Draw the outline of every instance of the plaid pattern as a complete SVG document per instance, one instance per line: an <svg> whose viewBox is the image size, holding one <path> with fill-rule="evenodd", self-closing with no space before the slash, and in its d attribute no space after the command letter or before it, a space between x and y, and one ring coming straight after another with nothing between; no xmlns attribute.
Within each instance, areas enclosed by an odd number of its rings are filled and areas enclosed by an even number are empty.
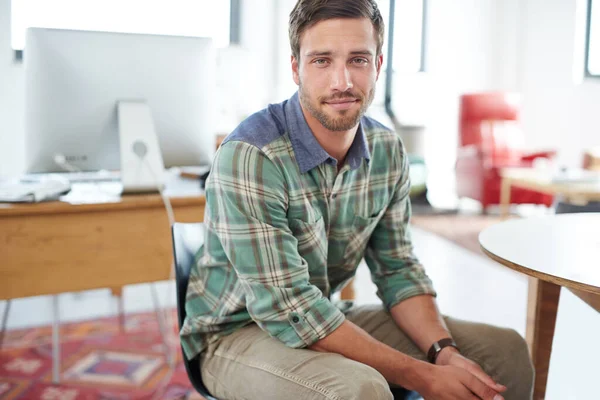
<svg viewBox="0 0 600 400"><path fill-rule="evenodd" d="M343 322L344 315L328 298L353 277L361 258L366 260L383 303L389 308L407 298L422 294L435 294L430 280L413 254L408 223L410 216L408 161L399 137L382 125L367 117L362 117L359 129L342 168L337 172L337 162L319 146L304 119L296 93L290 100L270 107L248 118L224 141L216 155L206 187L205 242L197 255L196 264L191 273L186 302L187 317L181 332L182 342L187 356L191 358L203 351L210 342L253 322L288 346L296 348L306 347L327 336Z"/></svg>

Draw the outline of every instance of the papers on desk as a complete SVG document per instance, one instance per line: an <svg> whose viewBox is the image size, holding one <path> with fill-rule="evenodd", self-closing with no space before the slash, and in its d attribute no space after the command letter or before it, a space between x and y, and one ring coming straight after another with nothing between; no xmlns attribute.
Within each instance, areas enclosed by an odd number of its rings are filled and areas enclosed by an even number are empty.
<svg viewBox="0 0 600 400"><path fill-rule="evenodd" d="M71 191L71 185L67 180L56 177L48 176L47 178L34 181L27 181L15 179L13 180L0 181L0 202L13 203L36 202L56 200L62 195Z"/></svg>
<svg viewBox="0 0 600 400"><path fill-rule="evenodd" d="M112 179L105 180L79 181L71 182L67 179L65 174L41 174L37 175L26 175L19 178L0 179L0 203L35 202L57 200L76 205L83 204L95 204L115 202L121 202L123 186L120 181ZM198 196L201 192L198 179L182 179L180 176L184 170L179 168L172 168L166 172L166 187L163 193L167 196ZM195 169L184 169L187 173L201 174L208 171L208 167L200 167Z"/></svg>
<svg viewBox="0 0 600 400"><path fill-rule="evenodd" d="M60 197L61 201L74 205L89 204L115 203L121 201L122 185L120 182L99 182L95 183L73 183L73 190L66 195Z"/></svg>

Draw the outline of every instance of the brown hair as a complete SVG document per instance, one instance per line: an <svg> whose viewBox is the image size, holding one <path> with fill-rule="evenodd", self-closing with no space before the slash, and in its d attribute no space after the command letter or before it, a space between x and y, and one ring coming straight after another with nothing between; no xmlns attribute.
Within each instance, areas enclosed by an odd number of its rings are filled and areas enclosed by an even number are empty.
<svg viewBox="0 0 600 400"><path fill-rule="evenodd" d="M299 61L300 45L300 38L303 32L317 23L323 20L339 18L368 18L372 23L377 33L377 55L381 54L384 38L384 22L375 0L298 0L294 8L290 14L289 25L289 35L292 54Z"/></svg>

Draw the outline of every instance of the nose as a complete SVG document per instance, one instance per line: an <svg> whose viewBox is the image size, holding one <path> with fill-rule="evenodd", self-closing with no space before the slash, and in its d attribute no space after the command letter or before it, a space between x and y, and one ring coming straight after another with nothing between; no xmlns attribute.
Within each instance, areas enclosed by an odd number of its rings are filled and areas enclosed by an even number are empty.
<svg viewBox="0 0 600 400"><path fill-rule="evenodd" d="M350 72L345 64L332 69L331 86L331 90L343 92L352 88L353 86L351 77Z"/></svg>

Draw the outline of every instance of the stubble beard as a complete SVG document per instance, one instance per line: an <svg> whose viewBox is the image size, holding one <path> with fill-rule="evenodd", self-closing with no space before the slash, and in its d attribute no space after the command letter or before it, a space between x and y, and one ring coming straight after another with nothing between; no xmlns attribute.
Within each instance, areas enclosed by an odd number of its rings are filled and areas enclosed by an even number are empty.
<svg viewBox="0 0 600 400"><path fill-rule="evenodd" d="M354 98L360 101L361 106L358 111L344 110L339 112L340 117L332 117L312 103L309 97L305 91L301 82L299 88L300 99L303 105L310 113L317 120L327 129L331 131L346 131L355 127L366 112L373 100L375 92L374 87L368 92L368 99L358 93L350 91L346 92L339 95L327 97L318 97L316 100L318 105L323 105L323 102L328 100L348 98Z"/></svg>

